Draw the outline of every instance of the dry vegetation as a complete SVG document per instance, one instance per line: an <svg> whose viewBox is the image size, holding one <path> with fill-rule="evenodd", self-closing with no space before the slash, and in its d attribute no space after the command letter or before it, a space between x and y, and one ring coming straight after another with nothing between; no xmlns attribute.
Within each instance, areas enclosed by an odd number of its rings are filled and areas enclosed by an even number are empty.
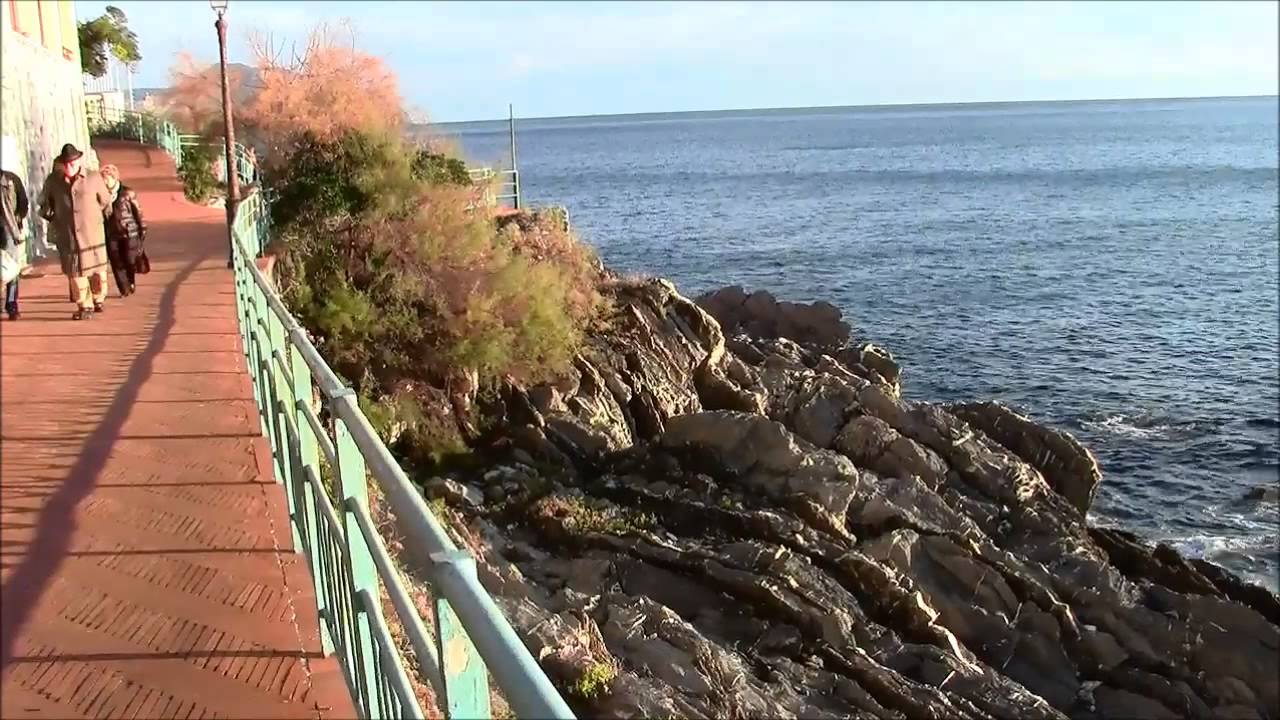
<svg viewBox="0 0 1280 720"><path fill-rule="evenodd" d="M349 132L388 132L400 129L405 118L397 77L380 58L359 50L355 28L345 23L334 26L322 23L312 30L303 46L282 43L269 33L253 32L249 37L253 56L252 66L230 65L227 78L232 89L235 126L242 139L264 151L268 159L281 160L291 154L290 142L305 132L321 142L334 142ZM198 64L188 54L180 54L170 71L170 88L161 100L162 107L184 131L214 137L222 135L219 66Z"/></svg>

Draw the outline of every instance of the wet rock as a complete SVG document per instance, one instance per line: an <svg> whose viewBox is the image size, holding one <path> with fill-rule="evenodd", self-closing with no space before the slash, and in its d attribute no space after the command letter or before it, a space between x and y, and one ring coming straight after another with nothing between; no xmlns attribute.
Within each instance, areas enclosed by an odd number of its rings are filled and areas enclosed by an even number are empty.
<svg viewBox="0 0 1280 720"><path fill-rule="evenodd" d="M1280 487L1272 485L1270 486L1260 486L1251 488L1244 493L1242 497L1244 500L1258 502L1275 502L1280 501Z"/></svg>

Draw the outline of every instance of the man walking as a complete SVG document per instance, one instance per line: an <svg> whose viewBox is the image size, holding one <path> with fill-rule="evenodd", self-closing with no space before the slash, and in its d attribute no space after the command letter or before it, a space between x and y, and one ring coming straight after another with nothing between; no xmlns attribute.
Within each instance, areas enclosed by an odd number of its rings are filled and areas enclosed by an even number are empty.
<svg viewBox="0 0 1280 720"><path fill-rule="evenodd" d="M0 251L11 252L16 256L23 242L23 226L29 210L29 201L26 189L20 178L14 173L6 169L0 171L0 222L3 230L3 244ZM15 276L5 285L5 303L4 310L12 322L20 318L18 300L19 277Z"/></svg>
<svg viewBox="0 0 1280 720"><path fill-rule="evenodd" d="M108 289L107 277L110 266L106 246L104 220L110 211L112 197L99 173L85 170L83 166L83 153L68 142L55 160L54 169L46 180L40 196L39 215L49 222L49 233L59 253L63 273L68 277L70 295L77 308L71 319L77 320L88 319L96 313L102 313Z"/></svg>

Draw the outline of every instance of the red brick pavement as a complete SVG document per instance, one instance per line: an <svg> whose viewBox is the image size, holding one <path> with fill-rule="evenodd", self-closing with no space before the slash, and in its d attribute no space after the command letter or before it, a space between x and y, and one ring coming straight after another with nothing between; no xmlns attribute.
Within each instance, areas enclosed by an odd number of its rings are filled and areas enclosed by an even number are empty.
<svg viewBox="0 0 1280 720"><path fill-rule="evenodd" d="M355 716L336 660L320 656L313 587L302 555L293 552L284 492L274 481L238 339L223 212L186 203L171 162L161 151L116 141L98 146L103 162L117 163L126 182L138 189L149 227L148 252L154 268L131 298L109 297L104 315L76 323L58 266L45 266L46 277L22 280L22 320L0 323L0 718L57 717L167 718L343 718Z"/></svg>

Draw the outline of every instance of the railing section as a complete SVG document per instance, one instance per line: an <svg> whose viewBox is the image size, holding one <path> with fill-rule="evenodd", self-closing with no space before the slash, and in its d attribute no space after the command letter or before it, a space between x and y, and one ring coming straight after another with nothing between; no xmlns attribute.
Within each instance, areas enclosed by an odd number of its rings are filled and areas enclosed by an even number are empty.
<svg viewBox="0 0 1280 720"><path fill-rule="evenodd" d="M250 151L243 144L236 142L233 158L241 185L251 185L256 183L258 179L258 168L256 160ZM219 172L217 173L219 181L225 182L226 178L223 166L225 162L225 140L209 141L198 135L190 134L181 134L179 138L182 148L206 147L215 149Z"/></svg>
<svg viewBox="0 0 1280 720"><path fill-rule="evenodd" d="M468 171L472 181L478 184L486 184L493 183L493 190L488 194L486 199L495 205L509 202L512 209L521 209L521 196L518 170L497 170L487 167L483 168L473 168Z"/></svg>
<svg viewBox="0 0 1280 720"><path fill-rule="evenodd" d="M178 166L181 166L181 148L180 135L174 125L150 114L101 106L95 103L86 103L86 111L91 136L131 140L160 147L173 157Z"/></svg>
<svg viewBox="0 0 1280 720"><path fill-rule="evenodd" d="M418 675L431 686L441 710L450 718L490 718L489 674L493 676L516 716L530 718L573 718L571 711L478 580L474 558L458 549L358 407L356 396L327 365L254 262L266 206L260 194L252 191L239 207L234 228L234 269L240 332L265 435L271 442L276 478L285 485L296 545L305 552L314 582L324 648L337 653L362 718L420 718L424 716L383 613L380 598L385 594L412 649ZM368 511L368 480L375 482L407 543L426 551L431 561L428 578L434 601L434 634L427 629Z"/></svg>

